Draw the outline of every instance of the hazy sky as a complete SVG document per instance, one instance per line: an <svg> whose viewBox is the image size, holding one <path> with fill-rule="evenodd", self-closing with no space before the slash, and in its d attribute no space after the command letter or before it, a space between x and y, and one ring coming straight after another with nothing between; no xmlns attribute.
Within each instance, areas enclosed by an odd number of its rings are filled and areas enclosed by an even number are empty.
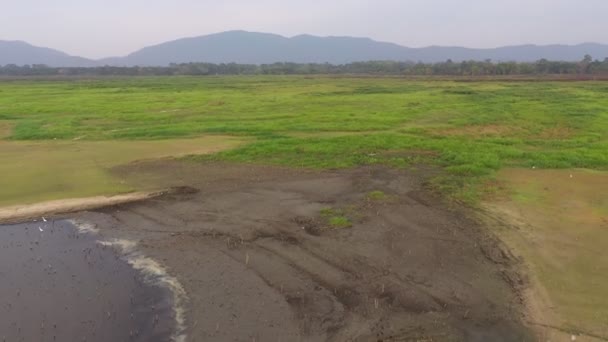
<svg viewBox="0 0 608 342"><path fill-rule="evenodd" d="M0 40L23 40L36 45L55 48L76 55L93 58L127 54L142 47L182 37L195 36L235 29L276 33L288 36L300 34L363 36L413 47L436 45L487 47L528 43L538 44L595 42L608 43L608 0L192 0L0 0Z"/></svg>

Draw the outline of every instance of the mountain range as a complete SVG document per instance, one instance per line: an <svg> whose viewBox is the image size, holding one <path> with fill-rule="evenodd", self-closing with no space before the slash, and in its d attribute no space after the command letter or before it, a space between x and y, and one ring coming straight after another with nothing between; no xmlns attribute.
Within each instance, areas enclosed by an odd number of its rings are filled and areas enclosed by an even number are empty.
<svg viewBox="0 0 608 342"><path fill-rule="evenodd" d="M439 62L451 59L456 62L467 60L482 60L528 62L543 59L565 61L579 61L587 54L601 60L608 57L608 45L592 43L573 45L523 45L484 49L456 47L433 46L421 48L410 48L391 43L377 41L367 38L343 37L321 37L309 35L301 35L289 38L274 34L239 31L230 31L204 36L180 39L144 48L126 56L93 60L69 55L60 51L31 45L20 41L0 41L0 65L15 64L19 65L32 64L43 64L55 67L87 67L108 65L113 66L166 66L172 63L205 62L214 63L269 64L276 62L321 63L341 64L360 61L381 60Z"/></svg>

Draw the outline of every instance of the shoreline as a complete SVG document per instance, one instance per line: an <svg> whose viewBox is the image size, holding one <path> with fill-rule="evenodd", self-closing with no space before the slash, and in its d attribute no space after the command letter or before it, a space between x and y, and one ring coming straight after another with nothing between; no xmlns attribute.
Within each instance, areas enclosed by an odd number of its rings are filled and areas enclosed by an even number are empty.
<svg viewBox="0 0 608 342"><path fill-rule="evenodd" d="M35 220L48 216L60 215L90 210L93 210L117 205L142 201L162 196L171 192L171 189L167 190L150 192L137 192L107 196L99 196L80 198L75 198L47 201L23 205L15 205L4 207L0 207L0 224L9 224Z"/></svg>
<svg viewBox="0 0 608 342"><path fill-rule="evenodd" d="M32 222L0 226L0 263L3 275L9 279L0 285L0 297L4 298L0 311L3 318L0 325L5 340L49 341L54 340L82 340L103 342L110 340L152 341L163 342L168 340L175 330L174 321L173 298L165 288L151 281L145 267L137 267L114 246L103 242L103 238L88 229L80 230L70 220L49 220L45 222ZM185 340L174 338L177 342Z"/></svg>
<svg viewBox="0 0 608 342"><path fill-rule="evenodd" d="M523 338L531 333L521 320L524 311L518 311L517 295L509 286L497 265L509 260L492 260L490 256L501 255L492 239L462 213L448 210L442 202L423 190L424 171L406 171L375 167L317 172L249 165L207 165L168 160L127 166L119 172L140 174L142 169L162 175L159 185L171 190L128 196L68 200L53 213L67 212L87 232L99 230L100 239L118 250L135 268L137 263L170 272L172 277L165 285L175 281L178 330L177 338L227 340L254 338L264 340L278 337L284 340L305 339L313 341L403 337L412 338L451 336L462 339L509 340ZM350 222L352 227L337 230L325 225L322 213L328 211ZM176 178L196 188L176 188ZM162 263L138 262L138 256L144 256ZM78 202L91 204L90 210L78 210ZM378 200L370 198L369 193L383 194ZM152 279L159 273L151 271Z"/></svg>

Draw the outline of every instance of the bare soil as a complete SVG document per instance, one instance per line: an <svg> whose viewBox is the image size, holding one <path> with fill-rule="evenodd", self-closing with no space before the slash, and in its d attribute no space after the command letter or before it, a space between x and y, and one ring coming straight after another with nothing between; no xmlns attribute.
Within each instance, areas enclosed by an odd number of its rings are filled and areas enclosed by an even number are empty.
<svg viewBox="0 0 608 342"><path fill-rule="evenodd" d="M6 122L0 122L0 139L3 139L9 137L11 134L12 129L12 125Z"/></svg>
<svg viewBox="0 0 608 342"><path fill-rule="evenodd" d="M160 262L180 281L187 293L187 333L191 341L532 341L532 334L521 322L522 303L517 288L522 285L509 253L479 226L457 210L450 209L423 188L428 170L396 170L374 167L340 171L308 171L249 165L205 164L165 160L133 164L115 169L115 175L135 182L152 180L161 187L181 187L179 191L143 201L118 205L74 215L75 219L95 224L104 238L117 238L137 241L142 252ZM328 209L338 212L352 222L351 228L334 229L322 213ZM372 199L368 193L381 190L386 197Z"/></svg>

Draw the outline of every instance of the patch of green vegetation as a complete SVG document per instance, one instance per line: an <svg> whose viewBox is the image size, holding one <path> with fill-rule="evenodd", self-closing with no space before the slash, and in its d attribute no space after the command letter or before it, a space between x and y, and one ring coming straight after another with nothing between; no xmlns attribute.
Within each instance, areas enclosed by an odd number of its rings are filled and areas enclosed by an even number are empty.
<svg viewBox="0 0 608 342"><path fill-rule="evenodd" d="M388 197L387 196L383 191L379 191L378 190L370 192L366 195L369 200L378 201L384 200Z"/></svg>
<svg viewBox="0 0 608 342"><path fill-rule="evenodd" d="M431 182L435 188L458 200L473 204L479 199L483 183L492 178L497 170L510 166L546 168L577 168L608 169L608 98L605 85L600 82L470 82L407 80L396 78L371 78L283 76L253 76L246 77L156 77L37 81L17 80L0 82L0 126L5 127L5 140L157 140L213 134L251 137L251 143L233 150L194 159L261 163L313 168L341 168L377 164L405 167L418 163L432 164L444 169L445 173ZM408 155L407 151L428 151L422 155Z"/></svg>
<svg viewBox="0 0 608 342"><path fill-rule="evenodd" d="M351 212L354 208L349 208L345 210L341 209L333 208L323 208L320 212L320 216L326 220L328 227L333 229L348 228L352 227L352 221L348 218L347 213Z"/></svg>
<svg viewBox="0 0 608 342"><path fill-rule="evenodd" d="M347 217L343 216L334 216L330 218L329 218L328 222L330 227L334 229L339 229L348 228L352 227L352 223Z"/></svg>

